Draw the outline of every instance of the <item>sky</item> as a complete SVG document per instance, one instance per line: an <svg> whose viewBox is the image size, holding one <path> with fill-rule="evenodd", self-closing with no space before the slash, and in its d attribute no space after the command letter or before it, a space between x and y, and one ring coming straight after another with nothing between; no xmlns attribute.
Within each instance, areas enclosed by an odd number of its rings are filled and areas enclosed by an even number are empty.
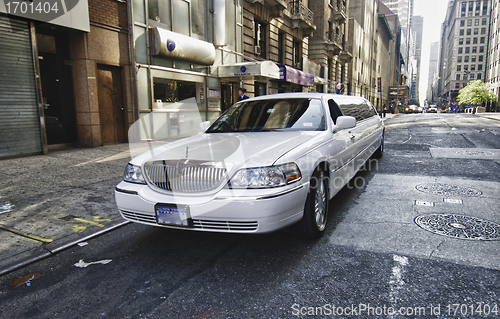
<svg viewBox="0 0 500 319"><path fill-rule="evenodd" d="M448 0L414 0L414 16L423 16L423 22L422 51L421 61L420 80L420 84L419 88L421 105L424 105L428 84L430 44L433 42L439 42L440 40L441 25L444 21L448 2Z"/></svg>

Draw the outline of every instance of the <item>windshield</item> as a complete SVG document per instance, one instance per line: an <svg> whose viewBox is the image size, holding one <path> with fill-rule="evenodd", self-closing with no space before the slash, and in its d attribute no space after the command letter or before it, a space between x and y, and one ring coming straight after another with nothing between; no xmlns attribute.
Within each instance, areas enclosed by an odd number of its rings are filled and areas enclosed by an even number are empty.
<svg viewBox="0 0 500 319"><path fill-rule="evenodd" d="M299 98L292 98L288 99L273 99L242 102L234 105L219 117L206 132L208 133L229 132L281 131L314 131L325 130L325 122L324 113L321 100L317 99Z"/></svg>

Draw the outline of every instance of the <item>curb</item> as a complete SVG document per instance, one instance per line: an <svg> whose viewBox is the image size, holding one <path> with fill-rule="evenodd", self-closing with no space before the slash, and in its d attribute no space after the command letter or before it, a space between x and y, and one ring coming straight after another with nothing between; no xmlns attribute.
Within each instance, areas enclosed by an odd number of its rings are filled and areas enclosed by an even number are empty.
<svg viewBox="0 0 500 319"><path fill-rule="evenodd" d="M39 249L36 248L37 252L27 257L22 258L19 260L11 263L4 266L0 266L0 277L6 274L33 263L54 255L79 243L99 236L113 230L128 224L132 222L128 221L123 221L121 222L101 230L88 235L65 242L64 241L51 249L47 249L46 247Z"/></svg>

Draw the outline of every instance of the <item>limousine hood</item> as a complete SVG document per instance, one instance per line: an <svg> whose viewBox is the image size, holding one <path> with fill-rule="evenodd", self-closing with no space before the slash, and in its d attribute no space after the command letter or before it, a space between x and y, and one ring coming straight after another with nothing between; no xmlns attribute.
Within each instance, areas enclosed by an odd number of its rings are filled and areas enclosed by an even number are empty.
<svg viewBox="0 0 500 319"><path fill-rule="evenodd" d="M203 134L176 141L154 149L143 154L133 159L131 163L137 165L141 165L146 162L170 160L181 160L188 159L192 161L197 161L217 163L222 163L227 167L238 169L242 167L261 167L273 165L280 157L295 148L311 139L319 133L314 131L308 132L284 132L262 132L240 133L219 133Z"/></svg>

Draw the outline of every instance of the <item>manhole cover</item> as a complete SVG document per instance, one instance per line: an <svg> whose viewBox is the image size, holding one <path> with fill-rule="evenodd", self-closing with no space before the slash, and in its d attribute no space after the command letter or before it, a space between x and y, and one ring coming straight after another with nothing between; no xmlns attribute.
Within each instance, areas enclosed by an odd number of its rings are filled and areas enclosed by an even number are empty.
<svg viewBox="0 0 500 319"><path fill-rule="evenodd" d="M478 190L470 188L457 186L458 185L453 185L437 183L431 183L427 184L416 185L416 189L422 192L445 196L459 197L461 196L470 197L474 197L481 196L482 192Z"/></svg>
<svg viewBox="0 0 500 319"><path fill-rule="evenodd" d="M477 240L500 240L500 224L485 220L473 217L450 214L432 214L430 215L422 215L415 218L415 223L423 229L436 234L460 239Z"/></svg>

